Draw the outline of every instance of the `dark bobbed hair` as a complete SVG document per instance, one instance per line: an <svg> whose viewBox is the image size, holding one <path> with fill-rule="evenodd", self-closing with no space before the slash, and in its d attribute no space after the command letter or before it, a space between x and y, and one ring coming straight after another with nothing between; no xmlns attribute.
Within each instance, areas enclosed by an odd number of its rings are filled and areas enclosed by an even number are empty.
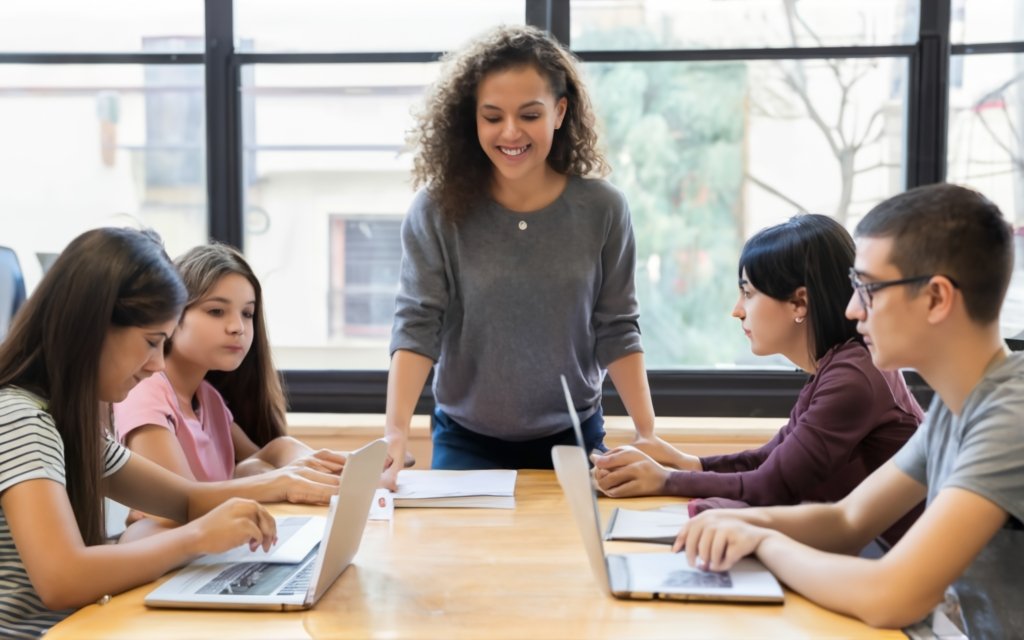
<svg viewBox="0 0 1024 640"><path fill-rule="evenodd" d="M261 286L253 270L238 250L226 244L212 243L194 248L177 258L175 263L188 291L186 311L202 300L222 277L233 274L242 275L251 285L255 293L252 345L239 367L232 371L209 371L204 378L219 391L231 410L236 422L255 444L261 447L285 433L286 417L286 401L281 382L273 363L265 317ZM173 339L167 346L168 352L173 354Z"/></svg>
<svg viewBox="0 0 1024 640"><path fill-rule="evenodd" d="M738 272L741 278L744 270L751 285L759 291L777 300L789 302L800 287L806 287L808 304L809 340L808 348L815 361L820 360L829 349L853 339L860 339L855 322L846 318L845 310L852 294L848 271L854 264L855 246L850 234L835 219L819 214L802 214L790 218L787 222L760 230L745 243L740 257Z"/></svg>
<svg viewBox="0 0 1024 640"><path fill-rule="evenodd" d="M567 109L560 128L556 130L547 162L555 171L567 175L604 175L609 168L597 146L596 120L588 94L579 74L575 57L546 32L530 26L500 26L485 33L462 49L445 55L439 80L428 89L423 108L416 116L417 126L409 132L407 143L414 151L413 170L414 186L426 185L445 219L457 223L476 205L487 196L486 188L491 182L493 167L479 143L476 124L477 92L480 83L487 74L530 66L546 79L556 100L567 97Z"/></svg>
<svg viewBox="0 0 1024 640"><path fill-rule="evenodd" d="M79 235L63 250L15 318L8 337L0 345L0 386L15 385L33 392L44 398L64 446L67 493L85 544L101 544L105 532L101 489L104 431L99 394L99 364L107 332L112 327L144 327L178 319L186 300L186 289L154 232L120 228L98 228Z"/></svg>
<svg viewBox="0 0 1024 640"><path fill-rule="evenodd" d="M978 192L961 186L943 183L918 187L892 197L875 206L859 223L855 232L858 237L877 238L893 238L890 261L904 277L931 275L944 275L954 280L963 296L968 316L977 324L987 324L997 321L1012 273L1014 254L1011 228L996 205ZM908 287L911 292L920 288L923 284Z"/></svg>

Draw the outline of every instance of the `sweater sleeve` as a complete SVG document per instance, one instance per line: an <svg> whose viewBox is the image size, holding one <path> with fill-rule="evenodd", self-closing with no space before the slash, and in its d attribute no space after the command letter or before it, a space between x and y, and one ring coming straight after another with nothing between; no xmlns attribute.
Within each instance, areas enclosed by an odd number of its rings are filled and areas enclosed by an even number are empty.
<svg viewBox="0 0 1024 640"><path fill-rule="evenodd" d="M770 441L761 447L731 454L702 457L700 459L703 471L721 473L733 473L757 469L764 462L774 449L780 445L789 431L789 424L785 426L777 432Z"/></svg>
<svg viewBox="0 0 1024 640"><path fill-rule="evenodd" d="M864 371L850 362L833 362L826 371L821 372L807 408L789 425L788 434L770 451L762 464L753 470L730 473L702 472L673 472L666 484L666 493L700 498L713 496L742 501L755 506L793 504L802 501L806 493L828 479L843 464L848 461L857 444L877 426L878 412L870 409L877 405L871 383Z"/></svg>
<svg viewBox="0 0 1024 640"><path fill-rule="evenodd" d="M635 287L636 254L635 241L627 202L621 193L614 191L616 198L611 205L613 209L606 241L602 249L601 259L602 279L592 318L595 331L596 343L595 351L599 365L604 368L626 355L643 351L640 340L639 313Z"/></svg>
<svg viewBox="0 0 1024 640"><path fill-rule="evenodd" d="M438 215L425 191L420 191L414 200L401 228L402 255L399 284L390 348L391 354L400 349L412 351L437 361L440 355L442 330L444 315L449 303L450 266L441 234L434 217Z"/></svg>

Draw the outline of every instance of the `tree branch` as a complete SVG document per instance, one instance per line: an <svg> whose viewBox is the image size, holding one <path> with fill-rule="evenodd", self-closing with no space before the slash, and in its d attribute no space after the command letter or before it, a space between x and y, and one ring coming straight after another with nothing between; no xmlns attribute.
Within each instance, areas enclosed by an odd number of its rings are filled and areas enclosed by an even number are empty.
<svg viewBox="0 0 1024 640"><path fill-rule="evenodd" d="M809 210L796 201L782 193L778 190L755 177L749 173L745 173L745 178L757 186L794 207L797 211L804 212Z"/></svg>

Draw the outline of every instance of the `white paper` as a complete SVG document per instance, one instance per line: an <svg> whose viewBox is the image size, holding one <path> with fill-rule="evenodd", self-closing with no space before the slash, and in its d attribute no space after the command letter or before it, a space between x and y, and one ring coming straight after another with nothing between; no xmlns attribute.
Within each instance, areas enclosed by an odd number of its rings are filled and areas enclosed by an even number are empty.
<svg viewBox="0 0 1024 640"><path fill-rule="evenodd" d="M389 521L393 519L394 506L394 498L392 493L388 490L384 488L378 488L375 493L370 509L368 519L371 520L382 520Z"/></svg>
<svg viewBox="0 0 1024 640"><path fill-rule="evenodd" d="M514 497L516 470L471 470L465 471L443 470L403 470L398 475L398 489L394 494L395 507L459 507L514 508Z"/></svg>
<svg viewBox="0 0 1024 640"><path fill-rule="evenodd" d="M620 508L616 508L609 523L605 536L605 540L621 540L640 541L671 544L685 522L689 520L688 514L675 511L668 511L660 509L648 510L635 510Z"/></svg>

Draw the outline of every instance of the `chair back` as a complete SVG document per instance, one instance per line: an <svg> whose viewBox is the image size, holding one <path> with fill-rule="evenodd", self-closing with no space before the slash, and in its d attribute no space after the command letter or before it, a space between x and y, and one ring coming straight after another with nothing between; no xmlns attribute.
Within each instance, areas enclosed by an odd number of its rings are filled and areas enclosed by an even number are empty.
<svg viewBox="0 0 1024 640"><path fill-rule="evenodd" d="M0 340L4 339L9 329L12 319L26 299L26 292L23 275L18 257L14 251L7 247L0 246Z"/></svg>

